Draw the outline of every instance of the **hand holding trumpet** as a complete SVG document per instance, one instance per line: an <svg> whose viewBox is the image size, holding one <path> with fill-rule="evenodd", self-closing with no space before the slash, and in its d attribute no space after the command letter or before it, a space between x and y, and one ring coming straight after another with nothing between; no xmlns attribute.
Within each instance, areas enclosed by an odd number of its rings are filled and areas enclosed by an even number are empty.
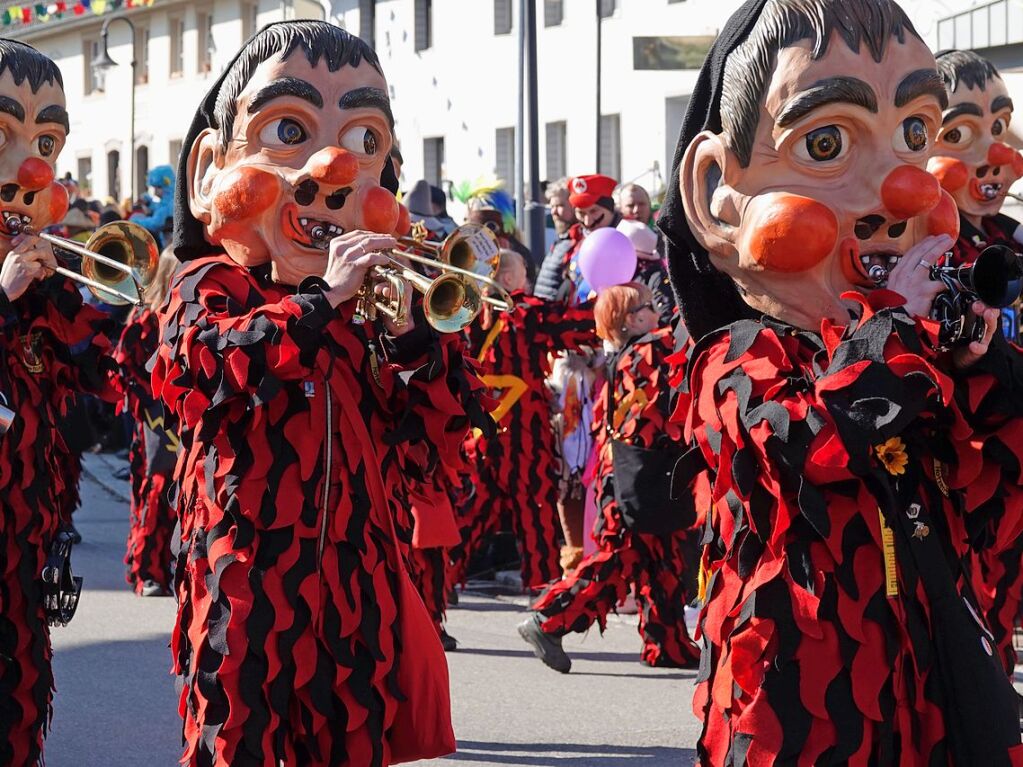
<svg viewBox="0 0 1023 767"><path fill-rule="evenodd" d="M12 248L4 259L0 271L0 287L9 300L13 301L21 297L33 282L43 278L57 268L57 263L50 245L40 239L22 234L12 239Z"/></svg>

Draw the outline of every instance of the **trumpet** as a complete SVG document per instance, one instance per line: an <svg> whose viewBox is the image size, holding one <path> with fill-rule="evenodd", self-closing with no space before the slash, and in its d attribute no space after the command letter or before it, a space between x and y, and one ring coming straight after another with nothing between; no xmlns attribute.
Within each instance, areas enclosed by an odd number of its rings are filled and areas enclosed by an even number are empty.
<svg viewBox="0 0 1023 767"><path fill-rule="evenodd" d="M154 238L143 226L127 221L115 221L98 228L84 245L76 241L37 231L24 225L14 233L32 236L54 245L55 254L61 250L79 255L83 258L81 273L61 266L55 267L54 272L87 286L94 295L108 304L141 306L147 288L154 280L159 258L158 248Z"/></svg>
<svg viewBox="0 0 1023 767"><path fill-rule="evenodd" d="M426 230L419 224L411 236L398 238L399 247L388 256L389 264L372 270L359 294L357 316L365 320L374 320L379 312L399 326L407 322L404 306L406 284L423 294L424 312L428 323L441 333L459 332L471 323L481 311L484 303L488 303L503 311L511 311L515 305L508 293L493 279L499 265L499 246L493 233L485 227L473 224L467 224L458 228L440 244L425 242ZM432 280L401 262L398 258L424 265L442 273ZM385 301L377 298L376 289L382 284L389 285L389 298Z"/></svg>

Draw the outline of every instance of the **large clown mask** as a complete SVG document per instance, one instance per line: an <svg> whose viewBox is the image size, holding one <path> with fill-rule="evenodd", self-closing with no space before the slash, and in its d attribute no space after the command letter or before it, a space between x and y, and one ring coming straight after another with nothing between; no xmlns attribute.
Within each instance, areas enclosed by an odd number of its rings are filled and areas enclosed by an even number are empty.
<svg viewBox="0 0 1023 767"><path fill-rule="evenodd" d="M1023 157L1005 142L1013 112L1013 103L1002 80L995 75L985 83L968 84L960 79L955 90L949 93L949 104L943 115L943 122L933 157L928 167L954 199L960 212L976 227L980 227L982 218L995 215L999 212L1012 184L1023 176Z"/></svg>
<svg viewBox="0 0 1023 767"><path fill-rule="evenodd" d="M842 294L851 290L870 291L878 285L869 275L874 264L890 269L911 247L930 234L957 234L958 217L953 203L925 168L941 119L945 93L931 52L916 36L906 33L904 43L893 36L877 61L862 42L856 52L835 33L823 55L815 58L809 41L799 41L777 53L759 105L759 119L750 147L748 164L741 161L727 136L704 131L688 148L679 172L684 204L691 228L709 253L713 264L733 278L747 303L757 310L815 331L824 317L847 323L850 309Z"/></svg>
<svg viewBox="0 0 1023 767"><path fill-rule="evenodd" d="M236 115L226 148L216 130L207 128L194 142L188 161L190 207L194 216L204 224L207 240L222 247L231 258L247 267L271 262L274 281L297 286L305 277L324 274L331 239L354 229L391 234L409 221L391 193L379 185L384 163L388 161L393 126L385 78L366 61L331 72L323 60L315 67L298 51L284 60L279 53L260 63L237 99Z"/></svg>
<svg viewBox="0 0 1023 767"><path fill-rule="evenodd" d="M40 230L63 219L69 208L68 190L55 180L55 162L66 141L68 130L68 121L63 90L57 82L41 82L37 91L32 90L28 76L17 85L9 68L0 77L0 257L6 256L11 249L11 241L25 224Z"/></svg>

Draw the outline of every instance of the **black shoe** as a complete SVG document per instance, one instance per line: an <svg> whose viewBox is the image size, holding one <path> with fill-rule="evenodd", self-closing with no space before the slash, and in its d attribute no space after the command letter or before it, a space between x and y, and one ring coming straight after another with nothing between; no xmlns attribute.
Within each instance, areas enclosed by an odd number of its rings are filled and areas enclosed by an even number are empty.
<svg viewBox="0 0 1023 767"><path fill-rule="evenodd" d="M699 660L697 659L687 662L677 662L662 653L654 663L642 656L639 661L644 665L653 668L684 669L695 669L699 667Z"/></svg>
<svg viewBox="0 0 1023 767"><path fill-rule="evenodd" d="M571 660L564 651L562 647L562 637L544 632L541 627L541 617L539 613L533 613L530 617L519 624L517 629L522 639L532 646L534 654L547 666L563 674L569 673L571 669Z"/></svg>
<svg viewBox="0 0 1023 767"><path fill-rule="evenodd" d="M64 531L70 536L72 545L79 545L82 541L82 537L80 533L73 524L69 523L64 527Z"/></svg>
<svg viewBox="0 0 1023 767"><path fill-rule="evenodd" d="M131 477L131 472L130 467L126 466L117 468L112 472L112 476L116 479L121 480L127 480Z"/></svg>
<svg viewBox="0 0 1023 767"><path fill-rule="evenodd" d="M171 596L171 591L154 580L148 579L144 581L139 595L145 597L164 596Z"/></svg>
<svg viewBox="0 0 1023 767"><path fill-rule="evenodd" d="M442 646L445 652L451 652L456 650L458 643L456 639L446 632L446 630L442 630L440 636Z"/></svg>
<svg viewBox="0 0 1023 767"><path fill-rule="evenodd" d="M455 589L451 589L447 597L447 603L449 607L457 607L459 603L459 597L458 593Z"/></svg>

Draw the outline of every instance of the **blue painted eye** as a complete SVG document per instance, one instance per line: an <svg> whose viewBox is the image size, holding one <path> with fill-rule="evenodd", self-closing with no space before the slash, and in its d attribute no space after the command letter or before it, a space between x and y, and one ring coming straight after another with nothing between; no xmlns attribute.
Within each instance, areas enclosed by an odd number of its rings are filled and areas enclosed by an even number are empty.
<svg viewBox="0 0 1023 767"><path fill-rule="evenodd" d="M259 138L264 145L271 146L293 146L303 143L308 137L304 128L295 120L288 118L281 118L268 124L261 130Z"/></svg>

